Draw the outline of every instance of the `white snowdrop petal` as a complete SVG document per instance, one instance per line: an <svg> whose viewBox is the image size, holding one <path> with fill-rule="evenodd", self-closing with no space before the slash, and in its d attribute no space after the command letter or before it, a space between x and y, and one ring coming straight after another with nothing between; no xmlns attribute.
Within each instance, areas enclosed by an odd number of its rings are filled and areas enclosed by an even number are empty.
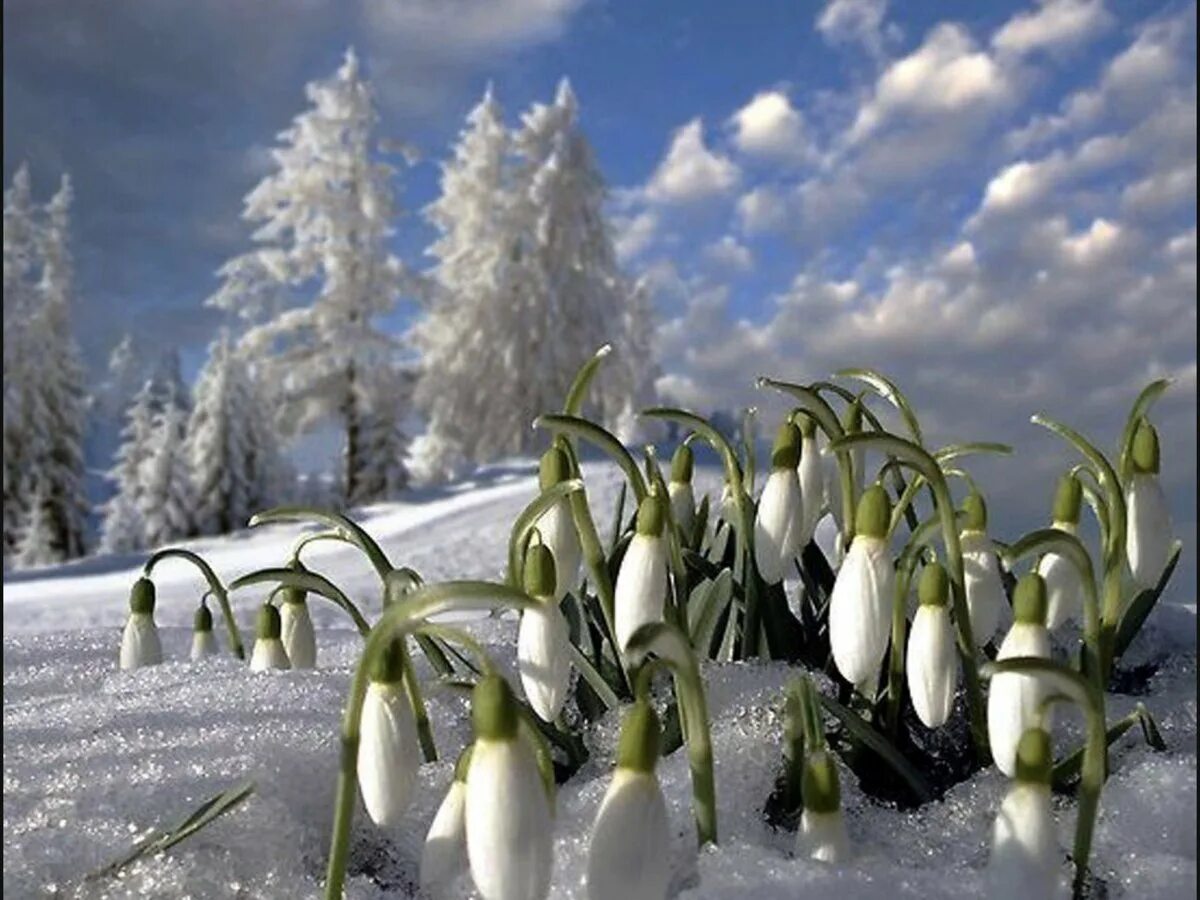
<svg viewBox="0 0 1200 900"><path fill-rule="evenodd" d="M280 639L256 639L254 646L249 669L254 672L260 672L275 669L290 669L291 665L282 642Z"/></svg>
<svg viewBox="0 0 1200 900"><path fill-rule="evenodd" d="M882 539L861 535L854 539L836 578L829 606L829 634L833 657L840 673L853 684L864 684L877 676L887 645L890 633L890 615L894 583L893 567L886 542Z"/></svg>
<svg viewBox="0 0 1200 900"><path fill-rule="evenodd" d="M666 549L663 538L635 533L628 546L619 570L614 591L615 599L615 627L618 644L624 648L635 631L644 624L661 621L668 587Z"/></svg>
<svg viewBox="0 0 1200 900"><path fill-rule="evenodd" d="M556 584L554 599L559 600L577 584L582 556L582 550L568 501L563 499L558 501L538 519L536 527L544 545L549 548L555 560Z"/></svg>
<svg viewBox="0 0 1200 900"><path fill-rule="evenodd" d="M850 858L850 847L841 810L827 813L815 813L806 809L802 814L797 836L797 855L833 865L841 864Z"/></svg>
<svg viewBox="0 0 1200 900"><path fill-rule="evenodd" d="M411 708L401 683L385 684L371 681L365 694L360 723L360 741L357 759L357 776L364 805L372 821L379 826L392 826L400 820L409 803L421 760L419 741Z"/></svg>
<svg viewBox="0 0 1200 900"><path fill-rule="evenodd" d="M1037 572L1045 580L1047 599L1047 628L1052 631L1069 621L1077 621L1082 616L1083 598L1083 586L1077 567L1067 558L1055 552L1051 552L1044 555L1038 563Z"/></svg>
<svg viewBox="0 0 1200 900"><path fill-rule="evenodd" d="M303 669L311 669L316 667L316 645L315 634L307 603L284 602L281 606L281 638L292 668Z"/></svg>
<svg viewBox="0 0 1200 900"><path fill-rule="evenodd" d="M983 645L993 636L1000 625L1002 611L1007 604L1000 568L999 560L992 542L985 533L978 531L966 531L961 536L961 546L964 568L964 580L966 597L973 638L978 645Z"/></svg>
<svg viewBox="0 0 1200 900"><path fill-rule="evenodd" d="M554 721L561 711L566 699L570 684L569 628L560 610L549 601L523 611L518 632L517 661L522 686L530 705L538 716L548 723Z"/></svg>
<svg viewBox="0 0 1200 900"><path fill-rule="evenodd" d="M695 507L694 490L691 482L679 482L671 481L668 486L668 494L670 502L672 518L684 530L685 534L690 534L694 526L695 518Z"/></svg>
<svg viewBox="0 0 1200 900"><path fill-rule="evenodd" d="M1031 675L1012 673L1000 673L991 678L988 696L988 734L992 755L996 765L1005 775L1011 777L1015 775L1017 746L1024 731L1039 724L1038 708L1049 693L1043 680ZM1050 644L1047 629L1033 624L1017 622L1012 627L998 650L997 661L1023 656L1050 657ZM1049 725L1050 717L1046 716L1045 727Z"/></svg>
<svg viewBox="0 0 1200 900"><path fill-rule="evenodd" d="M754 528L755 540L755 562L762 577L768 584L780 582L783 578L785 565L795 554L795 542L799 535L797 518L800 512L800 487L795 469L772 469L765 484L759 501Z"/></svg>
<svg viewBox="0 0 1200 900"><path fill-rule="evenodd" d="M1002 803L994 824L992 847L988 875L990 895L1001 900L1048 900L1062 895L1059 875L1061 854L1058 846L1056 829L1052 814L1049 788L1044 785L1017 782L1013 784Z"/></svg>
<svg viewBox="0 0 1200 900"><path fill-rule="evenodd" d="M947 607L922 604L917 611L911 628L905 661L907 682L914 708L920 720L929 728L939 727L946 722L952 709L957 685L958 666L953 629Z"/></svg>
<svg viewBox="0 0 1200 900"><path fill-rule="evenodd" d="M1126 494L1127 518L1128 522L1126 546L1129 565L1135 582L1142 588L1153 587L1161 576L1169 559L1171 540L1171 524L1166 500L1158 479L1154 474L1136 472L1131 478Z"/></svg>
<svg viewBox="0 0 1200 900"><path fill-rule="evenodd" d="M193 636L190 653L190 659L193 661L198 661L208 656L218 654L218 649L214 634L210 631L203 631L199 632L193 632Z"/></svg>
<svg viewBox="0 0 1200 900"><path fill-rule="evenodd" d="M132 669L144 666L160 664L163 658L159 634L151 613L130 613L123 631L119 657L120 669Z"/></svg>
<svg viewBox="0 0 1200 900"><path fill-rule="evenodd" d="M484 900L543 900L548 894L553 863L552 818L545 791L531 749L523 740L498 741L478 739L473 752L466 782L465 821L467 853L471 874L477 889Z"/></svg>
<svg viewBox="0 0 1200 900"><path fill-rule="evenodd" d="M446 887L466 869L465 805L466 789L464 782L454 780L436 813L423 845L420 869L420 879L422 890L429 892Z"/></svg>
<svg viewBox="0 0 1200 900"><path fill-rule="evenodd" d="M815 437L802 439L800 462L797 469L797 474L800 491L800 522L799 531L795 541L795 549L798 554L812 539L825 506L824 487L824 475L820 453Z"/></svg>
<svg viewBox="0 0 1200 900"><path fill-rule="evenodd" d="M656 777L648 773L618 768L598 810L589 847L587 866L587 894L590 900L664 900L670 880L670 832L666 805Z"/></svg>

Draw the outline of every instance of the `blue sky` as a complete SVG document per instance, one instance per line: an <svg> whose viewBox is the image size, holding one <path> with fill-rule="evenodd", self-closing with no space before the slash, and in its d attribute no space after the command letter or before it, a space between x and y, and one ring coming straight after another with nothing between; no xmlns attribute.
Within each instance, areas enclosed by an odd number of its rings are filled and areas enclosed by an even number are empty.
<svg viewBox="0 0 1200 900"><path fill-rule="evenodd" d="M1050 410L1109 443L1142 383L1164 373L1177 381L1158 413L1176 520L1194 555L1196 414L1196 5L1067 0L965 5L838 0L826 3L602 2L595 0L265 0L244 4L133 0L119 4L15 2L5 3L4 169L29 160L37 189L47 197L62 170L76 179L80 337L91 360L101 360L126 329L145 339L179 342L192 369L221 320L202 306L220 262L247 247L240 199L266 171L268 146L303 105L303 84L334 71L346 46L354 43L376 85L387 135L415 147L422 160L404 172L396 252L417 267L431 235L416 212L435 195L437 168L468 110L491 80L511 122L532 102L550 100L559 77L569 76L582 105L582 121L612 191L614 232L627 269L650 274L657 291L664 394L698 408L758 402L752 380L760 372L803 380L823 376L838 365L869 364L893 373L922 409L935 439L990 438L1017 444L1021 463L979 464L1002 520L1028 528L1066 455L1027 422L1030 412Z"/></svg>

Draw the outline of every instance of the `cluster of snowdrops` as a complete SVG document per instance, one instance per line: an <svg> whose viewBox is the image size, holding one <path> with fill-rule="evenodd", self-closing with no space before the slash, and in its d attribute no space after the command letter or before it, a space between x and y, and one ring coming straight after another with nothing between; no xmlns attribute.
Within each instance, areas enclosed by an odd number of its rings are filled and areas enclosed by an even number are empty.
<svg viewBox="0 0 1200 900"><path fill-rule="evenodd" d="M1158 436L1146 415L1168 383L1154 382L1136 399L1113 461L1089 441L1057 420L1033 418L1077 447L1081 461L1061 476L1046 525L1009 544L989 536L986 501L961 461L973 454L1010 452L1003 444L969 443L928 450L912 407L894 383L871 369L843 370L831 381L802 385L762 379L759 386L789 396L795 407L778 429L761 489L756 491L752 429L732 440L699 416L677 409L649 409L644 417L676 423L685 433L665 477L651 446L641 462L609 432L579 415L604 349L581 369L560 413L538 419L553 441L540 461L540 493L511 527L506 580L426 583L413 570L395 566L365 531L345 515L283 507L259 514L250 522L313 521L323 527L303 536L282 566L251 572L224 586L200 556L175 547L154 554L133 589L119 657L123 669L162 661L154 620L153 568L162 558L184 557L199 566L211 587L196 612L192 658L218 652L207 596L219 603L233 654L246 656L227 594L250 584L277 585L258 613L252 671L315 667L316 637L306 603L314 595L342 606L365 639L341 725L342 753L325 896L342 897L357 795L376 826L395 825L411 799L420 762L439 758L412 657L423 652L438 682L469 694L475 741L460 751L452 784L429 829L419 869L423 888L437 894L467 872L484 900L541 900L552 882L554 790L587 760L587 728L614 709L623 717L615 770L592 831L585 886L594 900L666 897L671 877L667 810L655 773L659 758L683 747L688 757L699 846L718 841L718 817L702 663L773 658L795 664L797 676L786 691L779 777L762 813L773 825L796 830L796 853L830 866L848 865L854 856L842 819L839 781L849 769L873 798L912 808L990 764L1012 781L996 816L989 868L994 895L1033 899L1065 890L1051 788L1077 794L1072 891L1089 892L1088 855L1111 742L1138 723L1151 744L1162 743L1145 708L1114 724L1105 720L1105 695L1124 652L1158 599L1178 558L1160 485ZM381 578L383 613L372 625L336 585L301 562L303 547L323 539L348 542L363 550ZM519 610L518 695L461 621L447 625L445 613ZM579 464L581 442L610 455L625 474L607 546L596 527ZM1053 705L1078 703L1088 722L1083 746L1057 760L1052 757ZM723 463L723 496L694 496L694 443L707 443ZM813 538L818 522L828 513L838 525L835 559L827 560ZM1077 535L1085 501L1095 519L1099 545L1091 551ZM1077 635L1078 651L1055 660L1050 633ZM873 407L888 408L907 435L887 432Z"/></svg>

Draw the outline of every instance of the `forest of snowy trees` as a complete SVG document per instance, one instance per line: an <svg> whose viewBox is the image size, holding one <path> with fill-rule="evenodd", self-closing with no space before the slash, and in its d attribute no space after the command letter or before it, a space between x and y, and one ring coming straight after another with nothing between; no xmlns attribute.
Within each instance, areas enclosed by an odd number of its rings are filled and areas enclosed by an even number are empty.
<svg viewBox="0 0 1200 900"><path fill-rule="evenodd" d="M36 204L28 168L18 168L4 197L4 561L6 568L58 563L89 551L130 552L197 535L223 533L243 526L254 511L276 503L315 499L289 462L289 449L306 434L336 426L342 451L318 500L347 507L394 497L414 475L425 481L449 478L478 463L537 450L533 417L560 404L575 370L602 344L613 346L593 412L625 439L633 435L635 411L654 400L653 321L648 287L621 273L604 211L606 188L580 124L577 98L564 79L550 104L536 103L510 127L490 86L473 110L441 173L439 197L421 212L437 236L426 252L434 264L424 272L405 266L390 250L397 219L396 171L381 157L378 113L358 59L351 49L333 77L307 85L308 106L278 138L272 171L245 198L243 218L254 227L249 249L224 263L206 304L226 314L193 387L182 382L175 348L155 348L164 361L148 373L130 336L112 349L108 377L91 390L69 320L76 297L70 249L71 186L68 177L45 205ZM108 500L90 512L84 486L86 437L97 426L110 430L115 456L86 462L107 471ZM379 320L408 302L416 313L406 334L388 334ZM410 445L405 425L423 421L425 430Z"/></svg>

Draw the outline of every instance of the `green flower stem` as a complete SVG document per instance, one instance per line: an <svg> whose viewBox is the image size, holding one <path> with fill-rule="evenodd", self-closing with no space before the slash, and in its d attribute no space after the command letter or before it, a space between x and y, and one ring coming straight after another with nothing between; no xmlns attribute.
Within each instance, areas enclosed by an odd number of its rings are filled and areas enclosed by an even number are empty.
<svg viewBox="0 0 1200 900"><path fill-rule="evenodd" d="M360 526L344 515L313 507L303 506L281 506L255 514L249 521L249 527L284 522L300 522L315 520L333 529L343 531L346 540L359 548L366 556L381 579L385 579L393 567L379 544Z"/></svg>
<svg viewBox="0 0 1200 900"><path fill-rule="evenodd" d="M196 553L182 548L167 548L155 552L146 562L143 567L143 575L149 579L155 566L164 559L171 558L183 559L195 565L209 584L210 591L217 601L225 620L231 651L240 660L245 660L245 652L240 632L229 601L227 591L206 561Z"/></svg>
<svg viewBox="0 0 1200 900"><path fill-rule="evenodd" d="M289 557L289 564L299 564L301 552L310 544L321 541L336 541L348 544L352 546L357 546L341 529L331 529L325 531L309 533L300 536L294 544Z"/></svg>
<svg viewBox="0 0 1200 900"><path fill-rule="evenodd" d="M1139 702L1128 715L1118 720L1106 730L1105 741L1109 747L1136 725L1141 725L1146 742L1154 749L1161 751L1167 749L1145 705ZM1087 750L1086 742L1082 747L1068 755L1053 766L1052 783L1056 789L1062 790L1069 786L1080 773L1082 762Z"/></svg>
<svg viewBox="0 0 1200 900"><path fill-rule="evenodd" d="M894 737L898 731L902 695L904 686L907 633L907 600L912 578L920 554L915 554L908 558L902 558L896 570L895 587L892 608L891 639L892 643L887 686L886 724L889 733Z"/></svg>
<svg viewBox="0 0 1200 900"><path fill-rule="evenodd" d="M875 370L867 368L846 368L835 372L834 376L854 379L865 383L896 408L904 422L915 444L923 447L923 438L920 426L914 411L905 396L891 380Z"/></svg>
<svg viewBox="0 0 1200 900"><path fill-rule="evenodd" d="M1087 739L1084 752L1078 798L1078 809L1073 854L1075 869L1073 892L1076 898L1083 898L1090 853L1101 793L1107 774L1107 739L1102 700L1093 683L1061 664L1038 657L1013 657L1002 662L985 664L984 670L988 678L1001 673L1024 674L1046 679L1054 692L1068 696L1085 711L1087 722Z"/></svg>
<svg viewBox="0 0 1200 900"><path fill-rule="evenodd" d="M743 420L742 434L744 461L743 469L745 474L744 478L747 490L752 496L755 488L755 481L756 451L754 435L754 421L758 411L756 407L749 407L746 411Z"/></svg>
<svg viewBox="0 0 1200 900"><path fill-rule="evenodd" d="M571 416L579 416L589 388L600 366L612 350L611 344L604 344L593 355L578 371L569 389L564 405L564 414Z"/></svg>
<svg viewBox="0 0 1200 900"><path fill-rule="evenodd" d="M620 705L620 701L603 677L575 644L568 642L568 648L573 663L583 678L596 694L604 705L609 709L614 709Z"/></svg>
<svg viewBox="0 0 1200 900"><path fill-rule="evenodd" d="M369 635L354 674L342 724L340 767L335 800L335 810L325 889L326 900L342 900L357 782L356 764L360 740L361 715L372 664L394 636L406 636L424 626L424 619L444 612L487 610L504 607L528 608L537 603L522 592L504 585L481 582L448 582L419 587L401 602L392 605L383 615ZM411 677L406 669L405 678Z"/></svg>
<svg viewBox="0 0 1200 900"><path fill-rule="evenodd" d="M963 671L972 734L979 763L986 764L990 757L982 690L979 677L977 653L966 604L964 567L956 513L946 480L938 462L919 446L891 434L861 433L843 438L830 446L836 450L848 451L859 447L872 448L891 455L923 476L934 491L952 589L951 594L957 640Z"/></svg>
<svg viewBox="0 0 1200 900"><path fill-rule="evenodd" d="M669 491L660 469L652 446L647 446L646 451L646 461L652 490L656 490L664 500L665 536L668 543L669 558L673 588L673 602L671 606L676 624L686 629L687 617L687 570L683 558L678 529L669 500Z"/></svg>
<svg viewBox="0 0 1200 900"><path fill-rule="evenodd" d="M507 582L514 587L520 587L522 576L525 546L530 534L541 517L559 501L568 498L570 494L584 489L584 483L578 477L554 485L539 494L521 513L514 522L509 541Z"/></svg>
<svg viewBox="0 0 1200 900"><path fill-rule="evenodd" d="M588 420L575 416L548 414L537 417L533 426L572 438L587 440L606 453L622 470L634 491L636 500L639 505L646 495L647 489L644 479L633 457L615 436L600 426Z"/></svg>
<svg viewBox="0 0 1200 900"><path fill-rule="evenodd" d="M678 628L665 622L643 625L631 637L627 651L634 665L640 664L652 652L671 669L688 752L693 791L693 809L700 848L717 841L717 814L710 726L704 687L696 657L691 648L686 635Z"/></svg>
<svg viewBox="0 0 1200 900"><path fill-rule="evenodd" d="M372 628L355 605L341 590L321 575L305 570L299 570L288 567L261 569L244 575L232 581L228 590L233 591L249 585L261 583L277 583L282 587L299 588L307 592L316 594L331 601L349 615L361 635L366 636Z"/></svg>

